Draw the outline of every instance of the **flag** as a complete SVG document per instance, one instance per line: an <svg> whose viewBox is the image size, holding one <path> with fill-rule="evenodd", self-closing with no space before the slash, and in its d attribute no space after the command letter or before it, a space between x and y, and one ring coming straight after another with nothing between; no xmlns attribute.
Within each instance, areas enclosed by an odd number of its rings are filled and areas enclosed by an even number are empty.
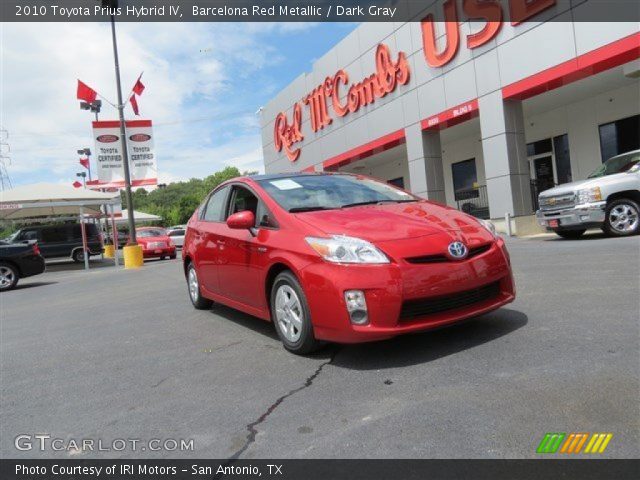
<svg viewBox="0 0 640 480"><path fill-rule="evenodd" d="M141 79L142 73L139 78L137 80L133 88L133 93L139 96L142 94L145 88L144 84L141 81Z"/></svg>
<svg viewBox="0 0 640 480"><path fill-rule="evenodd" d="M133 110L136 116L139 116L139 109L135 95L132 95L130 99L130 102Z"/></svg>
<svg viewBox="0 0 640 480"><path fill-rule="evenodd" d="M80 157L79 162L84 168L89 169L89 158L81 158Z"/></svg>
<svg viewBox="0 0 640 480"><path fill-rule="evenodd" d="M79 80L78 79L77 90L77 99L82 100L88 103L91 103L95 101L97 96L97 92Z"/></svg>
<svg viewBox="0 0 640 480"><path fill-rule="evenodd" d="M82 187L83 184L78 181L74 181L76 182L72 182L74 183L72 184L74 188L78 188Z"/></svg>

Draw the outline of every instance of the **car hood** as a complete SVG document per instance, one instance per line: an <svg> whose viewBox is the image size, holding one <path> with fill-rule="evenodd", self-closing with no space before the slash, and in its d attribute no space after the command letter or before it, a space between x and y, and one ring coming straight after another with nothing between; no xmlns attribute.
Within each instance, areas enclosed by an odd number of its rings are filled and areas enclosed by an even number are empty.
<svg viewBox="0 0 640 480"><path fill-rule="evenodd" d="M441 233L456 234L451 236L461 238L467 235L476 236L486 234L490 240L490 234L472 217L449 207L426 201L419 202L372 205L340 209L309 212L295 214L296 218L320 230L327 235L336 234L351 236L374 242L422 237Z"/></svg>
<svg viewBox="0 0 640 480"><path fill-rule="evenodd" d="M546 197L570 194L579 190L615 182L619 180L621 176L629 175L624 171L623 173L619 173L598 177L562 184L550 189L544 191L540 193L540 196Z"/></svg>

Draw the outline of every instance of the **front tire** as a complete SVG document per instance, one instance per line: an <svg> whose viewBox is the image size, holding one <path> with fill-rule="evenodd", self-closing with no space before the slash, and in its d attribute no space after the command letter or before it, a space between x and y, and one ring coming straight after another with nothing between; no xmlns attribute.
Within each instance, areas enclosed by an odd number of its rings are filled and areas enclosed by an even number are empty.
<svg viewBox="0 0 640 480"><path fill-rule="evenodd" d="M635 235L640 232L640 207L637 202L630 199L622 198L611 202L606 209L606 213L604 229L607 234L613 236L626 236Z"/></svg>
<svg viewBox="0 0 640 480"><path fill-rule="evenodd" d="M300 355L308 354L318 349L322 345L315 338L311 321L311 316L305 294L297 278L289 271L284 271L277 276L272 287L270 296L271 314L277 332L285 348L291 352Z"/></svg>
<svg viewBox="0 0 640 480"><path fill-rule="evenodd" d="M580 238L586 231L586 229L582 229L578 230L554 230L555 233L559 236L564 239L572 239L574 240Z"/></svg>
<svg viewBox="0 0 640 480"><path fill-rule="evenodd" d="M19 274L16 268L12 265L4 262L0 262L0 292L8 291L12 289L17 285L19 278Z"/></svg>
<svg viewBox="0 0 640 480"><path fill-rule="evenodd" d="M199 310L205 310L210 308L213 303L211 300L204 298L201 294L197 272L193 263L189 263L187 269L187 282L189 297L194 307Z"/></svg>

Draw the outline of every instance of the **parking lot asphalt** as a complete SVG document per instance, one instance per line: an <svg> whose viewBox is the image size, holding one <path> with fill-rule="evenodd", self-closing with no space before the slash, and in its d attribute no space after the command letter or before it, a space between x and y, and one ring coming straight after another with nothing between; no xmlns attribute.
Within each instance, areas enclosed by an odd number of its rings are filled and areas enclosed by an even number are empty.
<svg viewBox="0 0 640 480"><path fill-rule="evenodd" d="M84 451L83 458L530 458L546 432L611 432L614 436L602 458L638 457L640 452L639 385L640 243L638 238L611 239L595 234L574 242L552 238L508 240L517 286L517 300L503 309L457 326L372 344L328 347L314 356L298 357L283 350L272 325L219 305L208 311L194 311L188 298L180 261L151 261L137 271L107 268L84 272L59 269L22 281L18 289L0 296L1 371L0 454L5 458L77 458L77 451L16 450L15 436L45 433L64 440L99 439L109 448L115 439L193 439L193 451Z"/></svg>

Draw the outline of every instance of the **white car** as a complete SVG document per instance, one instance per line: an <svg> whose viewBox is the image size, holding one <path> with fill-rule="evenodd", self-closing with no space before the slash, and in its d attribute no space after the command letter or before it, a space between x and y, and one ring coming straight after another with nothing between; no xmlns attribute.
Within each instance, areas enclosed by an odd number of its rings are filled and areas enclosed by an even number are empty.
<svg viewBox="0 0 640 480"><path fill-rule="evenodd" d="M186 230L186 225L178 225L167 228L167 235L171 238L172 242L176 245L176 247L182 248L184 241Z"/></svg>

